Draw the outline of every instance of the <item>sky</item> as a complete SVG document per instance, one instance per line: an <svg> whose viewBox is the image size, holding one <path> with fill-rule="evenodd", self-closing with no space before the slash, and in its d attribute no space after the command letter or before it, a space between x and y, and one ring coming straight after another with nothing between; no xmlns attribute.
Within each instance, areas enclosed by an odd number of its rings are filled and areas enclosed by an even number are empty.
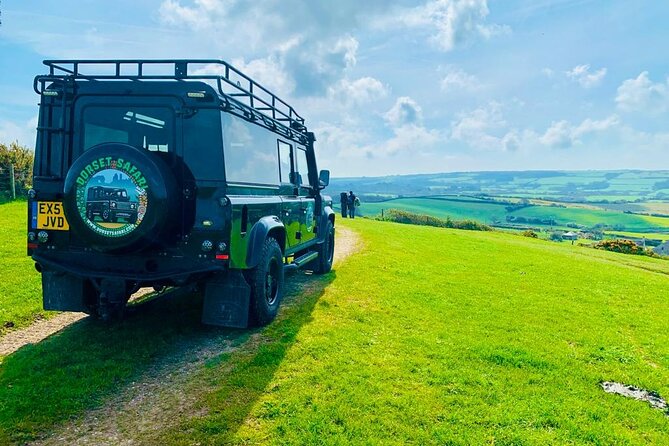
<svg viewBox="0 0 669 446"><path fill-rule="evenodd" d="M227 60L292 104L316 136L319 167L330 169L333 176L370 176L461 171L561 169L669 169L669 59L665 56L669 43L669 2L654 0L404 0L393 1L361 0L124 0L104 1L82 0L2 0L0 34L0 142L18 141L26 146L34 147L38 96L32 91L32 77L45 71L41 61L47 58L210 58Z"/></svg>

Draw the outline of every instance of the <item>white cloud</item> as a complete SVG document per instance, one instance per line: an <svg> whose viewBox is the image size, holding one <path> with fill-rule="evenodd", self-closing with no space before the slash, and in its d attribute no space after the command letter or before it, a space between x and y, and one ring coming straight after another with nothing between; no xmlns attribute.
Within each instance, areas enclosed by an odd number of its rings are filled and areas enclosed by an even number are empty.
<svg viewBox="0 0 669 446"><path fill-rule="evenodd" d="M355 80L343 79L329 89L328 94L329 97L347 105L360 105L372 102L387 96L389 92L388 88L377 79L370 77L364 77Z"/></svg>
<svg viewBox="0 0 669 446"><path fill-rule="evenodd" d="M472 111L460 113L457 120L454 120L451 124L451 138L465 143L471 147L483 150L514 150L518 148L520 144L518 133L515 131L506 132L507 124L502 114L502 105L496 102L491 102L487 106L478 108Z"/></svg>
<svg viewBox="0 0 669 446"><path fill-rule="evenodd" d="M618 116L613 115L601 120L586 119L580 124L575 126L564 120L553 122L543 135L539 137L539 141L543 144L555 148L569 148L581 142L580 138L588 134L608 130L621 124Z"/></svg>
<svg viewBox="0 0 669 446"><path fill-rule="evenodd" d="M230 64L254 80L264 87L281 97L289 94L295 89L294 82L284 70L280 61L275 56L269 56L265 58L253 59L247 62L242 58L233 59ZM225 66L218 64L204 64L189 66L189 73L196 75L205 75L203 74L222 75L225 73Z"/></svg>
<svg viewBox="0 0 669 446"><path fill-rule="evenodd" d="M590 72L590 65L586 64L574 66L574 68L566 72L567 77L579 83L584 88L591 88L599 85L607 73L607 68L602 68L594 72Z"/></svg>
<svg viewBox="0 0 669 446"><path fill-rule="evenodd" d="M385 113L384 117L388 123L394 127L399 127L407 125L420 125L422 122L422 109L412 98L404 96L406 97L398 97L392 108Z"/></svg>
<svg viewBox="0 0 669 446"><path fill-rule="evenodd" d="M566 121L562 120L563 121L553 122L551 125L546 131L543 136L540 137L540 142L548 146L558 148L566 148L571 147L574 143L575 139L572 126Z"/></svg>
<svg viewBox="0 0 669 446"><path fill-rule="evenodd" d="M232 65L271 91L280 96L289 94L293 92L295 88L294 81L284 70L280 61L274 56L269 56L265 58L254 59L247 62L240 58L231 60Z"/></svg>
<svg viewBox="0 0 669 446"><path fill-rule="evenodd" d="M413 8L399 8L388 15L377 20L376 26L387 28L398 26L426 30L430 33L430 40L440 49L444 51L450 51L460 45L465 44L477 39L488 39L496 35L510 33L510 27L485 23L489 12L486 0L430 0L423 5Z"/></svg>
<svg viewBox="0 0 669 446"><path fill-rule="evenodd" d="M651 113L660 113L669 110L669 79L664 83L655 83L650 80L648 72L644 70L637 78L625 80L617 89L616 103L619 109L627 112L631 112L635 111Z"/></svg>
<svg viewBox="0 0 669 446"><path fill-rule="evenodd" d="M327 92L328 88L344 76L348 70L355 66L357 62L357 51L359 43L355 38L349 35L344 35L318 41L319 40L310 41L305 38L300 39L299 43L278 52L278 56L282 62L284 68L294 81L296 86L295 95L302 96L321 95Z"/></svg>
<svg viewBox="0 0 669 446"><path fill-rule="evenodd" d="M466 72L458 68L450 66L452 67L447 67L447 72L441 82L441 89L446 92L456 90L476 90L481 87L481 83L477 77Z"/></svg>
<svg viewBox="0 0 669 446"><path fill-rule="evenodd" d="M0 142L7 144L11 142L18 141L19 144L34 149L36 136L36 129L38 121L37 115L36 115L28 121L22 122L16 122L8 120L0 120Z"/></svg>
<svg viewBox="0 0 669 446"><path fill-rule="evenodd" d="M521 146L523 136L516 130L514 129L506 133L502 138L502 144L504 151L517 151Z"/></svg>
<svg viewBox="0 0 669 446"><path fill-rule="evenodd" d="M441 140L440 134L437 130L429 129L419 125L414 124L410 124L394 129L394 136L390 139L380 145L381 152L392 155L401 152L413 152L417 153L427 151L432 148L435 144Z"/></svg>

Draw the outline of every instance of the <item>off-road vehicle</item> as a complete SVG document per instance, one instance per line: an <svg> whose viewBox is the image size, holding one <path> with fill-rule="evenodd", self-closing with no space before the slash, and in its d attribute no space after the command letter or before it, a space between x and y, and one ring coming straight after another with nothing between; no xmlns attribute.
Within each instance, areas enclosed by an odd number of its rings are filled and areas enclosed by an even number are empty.
<svg viewBox="0 0 669 446"><path fill-rule="evenodd" d="M135 223L137 219L137 208L138 202L129 200L128 190L122 188L99 186L88 187L86 205L86 218L94 222L97 216L104 221L118 222L119 218L123 218L129 223Z"/></svg>
<svg viewBox="0 0 669 446"><path fill-rule="evenodd" d="M49 73L35 77L34 90L41 96L33 181L28 208L28 251L42 275L44 309L64 311L83 311L109 319L121 313L131 295L141 287L194 286L204 292L203 323L239 327L268 324L277 314L286 270L306 267L317 273L328 273L333 262L335 217L331 199L320 192L329 184L329 170L317 171L313 133L308 131L303 118L283 100L229 64L219 60L64 60L44 62Z"/></svg>

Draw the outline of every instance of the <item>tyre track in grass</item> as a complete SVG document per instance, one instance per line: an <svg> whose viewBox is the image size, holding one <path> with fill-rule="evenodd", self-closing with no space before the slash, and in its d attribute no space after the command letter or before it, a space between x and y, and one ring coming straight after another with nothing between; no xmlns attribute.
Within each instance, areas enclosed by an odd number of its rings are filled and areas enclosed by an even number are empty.
<svg viewBox="0 0 669 446"><path fill-rule="evenodd" d="M263 341L262 330L247 332L232 337L228 334L215 334L208 338L198 338L191 341L186 340L172 354L157 361L135 381L107 401L102 407L91 410L79 417L53 429L48 435L32 444L39 445L127 445L146 444L146 439L154 437L156 433L180 422L183 418L202 415L196 404L201 393L193 394L186 391L190 379L210 361L216 361L217 357L233 351L241 347L252 348ZM313 280L310 273L301 271L288 276L285 284L286 297L280 314L300 303L299 296L316 290L323 283ZM362 247L357 233L338 226L335 247L335 266Z"/></svg>

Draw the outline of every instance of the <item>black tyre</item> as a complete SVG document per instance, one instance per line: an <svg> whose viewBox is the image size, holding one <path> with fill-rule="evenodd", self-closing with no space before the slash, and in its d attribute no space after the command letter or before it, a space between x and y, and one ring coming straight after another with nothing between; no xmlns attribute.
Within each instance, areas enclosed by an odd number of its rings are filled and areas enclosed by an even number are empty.
<svg viewBox="0 0 669 446"><path fill-rule="evenodd" d="M283 262L283 254L277 241L273 237L268 237L263 245L261 257L258 266L251 270L248 275L249 283L251 290L250 313L250 320L253 325L262 326L269 324L276 316L283 296L284 277Z"/></svg>
<svg viewBox="0 0 669 446"><path fill-rule="evenodd" d="M318 257L310 266L314 273L320 274L324 274L331 271L334 258L335 236L335 231L334 226L329 219L324 229L325 239L323 243L317 246Z"/></svg>
<svg viewBox="0 0 669 446"><path fill-rule="evenodd" d="M106 222L110 220L110 211L105 209L102 213L102 219Z"/></svg>

